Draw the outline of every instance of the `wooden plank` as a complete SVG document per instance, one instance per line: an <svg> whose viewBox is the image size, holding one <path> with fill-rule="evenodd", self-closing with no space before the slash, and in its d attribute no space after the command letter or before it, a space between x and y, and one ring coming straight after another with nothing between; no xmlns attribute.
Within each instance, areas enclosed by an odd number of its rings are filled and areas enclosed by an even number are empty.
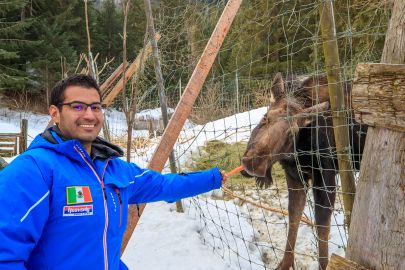
<svg viewBox="0 0 405 270"><path fill-rule="evenodd" d="M14 148L15 142L4 142L0 140L0 148Z"/></svg>
<svg viewBox="0 0 405 270"><path fill-rule="evenodd" d="M15 143L17 139L16 135L15 137L2 137L0 133L0 142L10 142Z"/></svg>
<svg viewBox="0 0 405 270"><path fill-rule="evenodd" d="M2 139L4 137L19 137L20 135L20 133L0 133L0 139Z"/></svg>
<svg viewBox="0 0 405 270"><path fill-rule="evenodd" d="M384 64L366 63L364 64L359 64L356 69L354 83L352 101L357 120L374 127L383 127L398 131L405 132L405 64Z"/></svg>
<svg viewBox="0 0 405 270"><path fill-rule="evenodd" d="M101 94L104 95L104 94L109 87L122 75L123 71L123 63L121 63L121 64L107 79L100 87Z"/></svg>
<svg viewBox="0 0 405 270"><path fill-rule="evenodd" d="M130 77L136 72L139 67L141 63L141 61L146 62L146 61L152 52L152 47L150 42L148 42L144 49L144 53L140 52L137 57L125 72L125 81L127 82ZM121 91L122 91L124 78L121 78L103 100L103 104L107 106L111 105L114 100ZM156 34L155 38L157 41L160 39L160 35ZM141 59L142 54L143 55L143 59Z"/></svg>
<svg viewBox="0 0 405 270"><path fill-rule="evenodd" d="M14 149L8 150L4 149L0 149L0 156L3 157L11 157L15 155Z"/></svg>
<svg viewBox="0 0 405 270"><path fill-rule="evenodd" d="M342 257L335 254L332 254L331 258L327 267L326 270L371 270L367 268L366 268L355 262L354 262Z"/></svg>

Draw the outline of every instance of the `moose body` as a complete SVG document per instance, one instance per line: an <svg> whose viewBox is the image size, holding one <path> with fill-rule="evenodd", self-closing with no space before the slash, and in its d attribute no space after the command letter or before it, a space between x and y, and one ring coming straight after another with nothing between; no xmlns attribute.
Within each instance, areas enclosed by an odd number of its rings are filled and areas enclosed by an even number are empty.
<svg viewBox="0 0 405 270"><path fill-rule="evenodd" d="M283 258L277 269L286 270L294 268L294 250L299 224L306 203L306 191L311 179L313 189L315 216L315 222L318 239L319 268L325 270L328 263L328 240L330 231L331 217L334 206L336 194L336 182L335 177L338 172L338 166L331 114L328 110L329 100L326 77L322 76L308 78L301 84L292 88L289 92L285 91L286 85L283 80L281 74L277 74L271 88L272 100L268 110L260 122L253 130L244 155L242 159L242 163L245 169L244 175L255 176L259 186L269 186L272 182L271 171L272 165L276 162L280 163L285 172L288 190L288 208L289 218L287 242ZM349 115L348 120L352 159L355 167L359 170L359 163L364 145L367 126L362 126ZM346 104L350 105L350 84L345 84Z"/></svg>

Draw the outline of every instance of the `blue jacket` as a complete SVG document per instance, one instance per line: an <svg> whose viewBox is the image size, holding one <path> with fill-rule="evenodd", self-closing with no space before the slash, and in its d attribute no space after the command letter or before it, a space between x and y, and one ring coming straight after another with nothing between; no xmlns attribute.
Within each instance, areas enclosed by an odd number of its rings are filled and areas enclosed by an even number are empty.
<svg viewBox="0 0 405 270"><path fill-rule="evenodd" d="M159 201L172 202L221 187L221 176L219 170L215 168L207 171L188 173L163 175L154 171L143 169L132 163L128 163L118 158L119 153L111 148L111 144L99 143L99 150L109 156L89 156L78 140L62 140L51 128L53 143L38 134L27 151L18 157L0 173L0 269L27 269L40 270L44 269L71 270L128 269L120 259L120 249L127 222L128 204L138 204Z"/></svg>

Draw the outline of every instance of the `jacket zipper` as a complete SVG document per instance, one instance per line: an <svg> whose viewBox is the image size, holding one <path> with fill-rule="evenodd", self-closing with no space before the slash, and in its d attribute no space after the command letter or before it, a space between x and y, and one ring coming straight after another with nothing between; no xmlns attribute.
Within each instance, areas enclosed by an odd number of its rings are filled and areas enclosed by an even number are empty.
<svg viewBox="0 0 405 270"><path fill-rule="evenodd" d="M114 189L117 195L120 207L120 217L119 228L121 228L122 222L122 201L119 189L116 188Z"/></svg>
<svg viewBox="0 0 405 270"><path fill-rule="evenodd" d="M107 239L108 219L108 212L107 201L107 197L104 184L104 174L106 170L109 160L110 159L107 159L103 172L103 174L101 178L100 177L96 171L93 165L87 160L82 151L78 146L74 146L75 149L90 168L91 169L98 180L101 186L103 191L105 219L105 225L103 235L103 240L104 260L104 270L108 270L108 262L107 243Z"/></svg>

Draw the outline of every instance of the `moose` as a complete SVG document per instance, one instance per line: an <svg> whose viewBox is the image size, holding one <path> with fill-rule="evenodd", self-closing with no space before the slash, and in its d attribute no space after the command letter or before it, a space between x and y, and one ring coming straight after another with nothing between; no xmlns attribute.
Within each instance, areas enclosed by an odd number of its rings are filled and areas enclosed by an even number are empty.
<svg viewBox="0 0 405 270"><path fill-rule="evenodd" d="M328 83L326 76L320 75L309 77L300 83L284 82L282 75L278 72L273 80L271 88L271 98L268 110L256 127L252 131L242 161L244 168L242 175L256 178L257 186L262 187L268 187L272 182L271 170L274 163L279 162L285 173L288 190L288 209L289 219L287 241L283 258L276 269L283 270L294 269L294 252L299 224L306 203L306 191L311 179L313 190L316 232L318 237L318 253L319 269L325 270L328 263L328 242L331 222L331 218L336 196L336 176L338 172L338 166L331 113L329 107ZM367 126L361 125L355 121L351 111L348 120L351 153L354 166L358 171L362 152L364 147ZM349 107L351 101L350 97L351 89L350 83L344 83L345 103Z"/></svg>

